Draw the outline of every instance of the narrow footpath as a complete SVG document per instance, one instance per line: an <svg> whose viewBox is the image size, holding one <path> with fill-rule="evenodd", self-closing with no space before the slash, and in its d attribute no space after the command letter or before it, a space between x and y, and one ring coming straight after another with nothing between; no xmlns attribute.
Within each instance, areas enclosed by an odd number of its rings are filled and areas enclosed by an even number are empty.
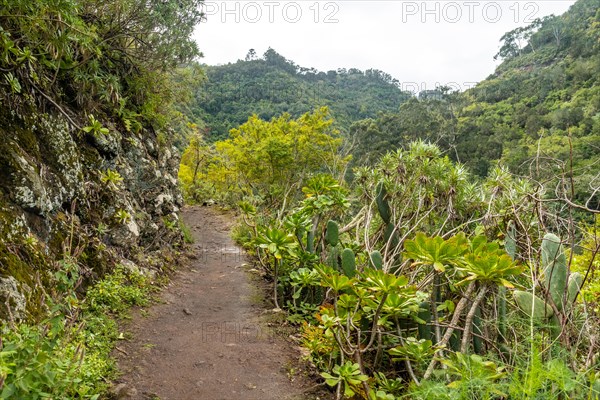
<svg viewBox="0 0 600 400"><path fill-rule="evenodd" d="M247 261L242 251L235 246L229 235L231 226L230 220L216 209L196 206L184 209L183 218L194 234L194 253L190 262L173 276L171 283L160 294L161 302L137 314L126 328L132 338L119 343L119 367L123 374L116 382L116 398L138 400L288 400L326 399L307 392L314 383L304 377L298 369L300 355L298 347L282 337L278 330L279 323L273 321L273 313L263 306L264 293L244 266Z"/></svg>

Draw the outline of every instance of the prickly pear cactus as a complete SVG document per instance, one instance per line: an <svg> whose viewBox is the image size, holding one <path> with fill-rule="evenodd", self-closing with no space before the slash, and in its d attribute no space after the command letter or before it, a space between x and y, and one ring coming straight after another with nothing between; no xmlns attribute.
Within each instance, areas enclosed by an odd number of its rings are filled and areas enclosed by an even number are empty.
<svg viewBox="0 0 600 400"><path fill-rule="evenodd" d="M339 227L337 223L335 221L329 220L326 227L325 242L331 246L337 246L339 239Z"/></svg>
<svg viewBox="0 0 600 400"><path fill-rule="evenodd" d="M583 281L583 276L578 272L574 272L576 273L571 274L569 278L568 284L567 295L567 303L569 306L573 304L582 287Z"/></svg>
<svg viewBox="0 0 600 400"><path fill-rule="evenodd" d="M517 251L516 234L516 230L514 222L510 220L507 226L507 232L505 238L505 248L506 252L510 255L513 260L516 260Z"/></svg>
<svg viewBox="0 0 600 400"><path fill-rule="evenodd" d="M541 299L530 292L515 290L513 296L518 307L526 314L539 323L543 322L552 316L553 312L552 308Z"/></svg>
<svg viewBox="0 0 600 400"><path fill-rule="evenodd" d="M331 267L337 270L339 270L340 266L339 259L341 250L339 246L331 246L331 245L327 247L327 264Z"/></svg>
<svg viewBox="0 0 600 400"><path fill-rule="evenodd" d="M376 202L379 214L384 222L388 225L391 221L391 211L387 197L387 192L384 184L381 181L376 188Z"/></svg>
<svg viewBox="0 0 600 400"><path fill-rule="evenodd" d="M563 300L567 286L568 268L566 257L561 244L560 238L553 234L549 233L544 236L542 243L542 266L544 274L544 286L548 291L558 310L562 310L563 304Z"/></svg>
<svg viewBox="0 0 600 400"><path fill-rule="evenodd" d="M310 230L307 233L307 237L306 250L307 252L315 254L314 253L314 231Z"/></svg>
<svg viewBox="0 0 600 400"><path fill-rule="evenodd" d="M379 251L375 250L370 255L370 260L372 267L376 269L381 270L383 269L383 259L382 255Z"/></svg>
<svg viewBox="0 0 600 400"><path fill-rule="evenodd" d="M395 229L395 225L392 223L388 223L386 226L384 233L384 239L386 244L389 243L390 248L393 249L398 245L400 240L399 237L398 231Z"/></svg>
<svg viewBox="0 0 600 400"><path fill-rule="evenodd" d="M507 333L506 316L506 287L502 286L499 286L498 291L498 330L500 334L499 339L503 342L506 338ZM516 260L517 251L516 234L516 228L514 223L511 219L508 224L504 243L506 251L513 260Z"/></svg>
<svg viewBox="0 0 600 400"><path fill-rule="evenodd" d="M341 263L342 269L344 273L347 277L352 278L356 275L356 261L354 252L351 249L347 248L342 251L341 256Z"/></svg>

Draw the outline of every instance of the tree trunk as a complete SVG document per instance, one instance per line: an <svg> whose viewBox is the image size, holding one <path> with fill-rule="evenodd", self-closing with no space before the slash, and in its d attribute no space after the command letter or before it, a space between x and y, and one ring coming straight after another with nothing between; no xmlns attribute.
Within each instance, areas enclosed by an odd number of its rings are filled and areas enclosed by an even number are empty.
<svg viewBox="0 0 600 400"><path fill-rule="evenodd" d="M438 344L438 346L443 347L447 345L459 321L462 313L466 307L470 296L471 296L474 291L475 287L475 282L471 282L468 287L463 298L459 302L456 307L451 321L442 339ZM437 362L436 355L443 353L442 348L434 353L434 357L430 363L423 377L423 381L424 380L428 379L432 374Z"/></svg>
<svg viewBox="0 0 600 400"><path fill-rule="evenodd" d="M473 320L475 316L477 308L483 299L487 292L488 286L485 284L483 284L478 293L467 315L465 323L465 328L462 339L461 347L460 351L465 354L468 352L471 335Z"/></svg>

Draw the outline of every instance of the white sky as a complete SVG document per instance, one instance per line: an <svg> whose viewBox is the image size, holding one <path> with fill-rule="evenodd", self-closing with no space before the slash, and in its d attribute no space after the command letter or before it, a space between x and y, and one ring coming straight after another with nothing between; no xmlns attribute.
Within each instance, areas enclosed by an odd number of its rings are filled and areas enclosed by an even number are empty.
<svg viewBox="0 0 600 400"><path fill-rule="evenodd" d="M318 1L314 0L219 1L205 0L206 21L198 26L195 37L205 57L200 61L210 65L223 64L243 59L250 48L254 48L260 57L269 46L302 67L313 67L322 71L341 68L378 69L390 74L401 82L403 88L414 92L426 89L432 89L441 84L463 90L492 74L497 63L493 59L499 48L499 39L504 33L517 27L526 25L536 18L565 12L575 1L571 0L524 1L510 0L459 0L455 1L357 0Z"/></svg>

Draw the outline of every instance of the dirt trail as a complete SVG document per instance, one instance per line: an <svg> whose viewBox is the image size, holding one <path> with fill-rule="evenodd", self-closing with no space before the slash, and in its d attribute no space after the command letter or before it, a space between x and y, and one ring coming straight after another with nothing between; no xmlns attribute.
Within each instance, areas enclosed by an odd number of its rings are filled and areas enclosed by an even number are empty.
<svg viewBox="0 0 600 400"><path fill-rule="evenodd" d="M173 277L171 284L161 294L163 302L134 317L127 329L134 336L131 341L120 343L119 367L124 373L117 383L118 397L136 400L160 399L165 400L247 400L319 399L314 395L305 394L306 387L312 384L296 373L292 383L289 376L290 368L298 363L299 351L291 344L275 333L275 327L265 321L269 313L260 305L262 294L243 267L244 256L229 237L230 221L215 209L203 207L187 207L183 213L184 222L193 230L195 240L193 260Z"/></svg>

